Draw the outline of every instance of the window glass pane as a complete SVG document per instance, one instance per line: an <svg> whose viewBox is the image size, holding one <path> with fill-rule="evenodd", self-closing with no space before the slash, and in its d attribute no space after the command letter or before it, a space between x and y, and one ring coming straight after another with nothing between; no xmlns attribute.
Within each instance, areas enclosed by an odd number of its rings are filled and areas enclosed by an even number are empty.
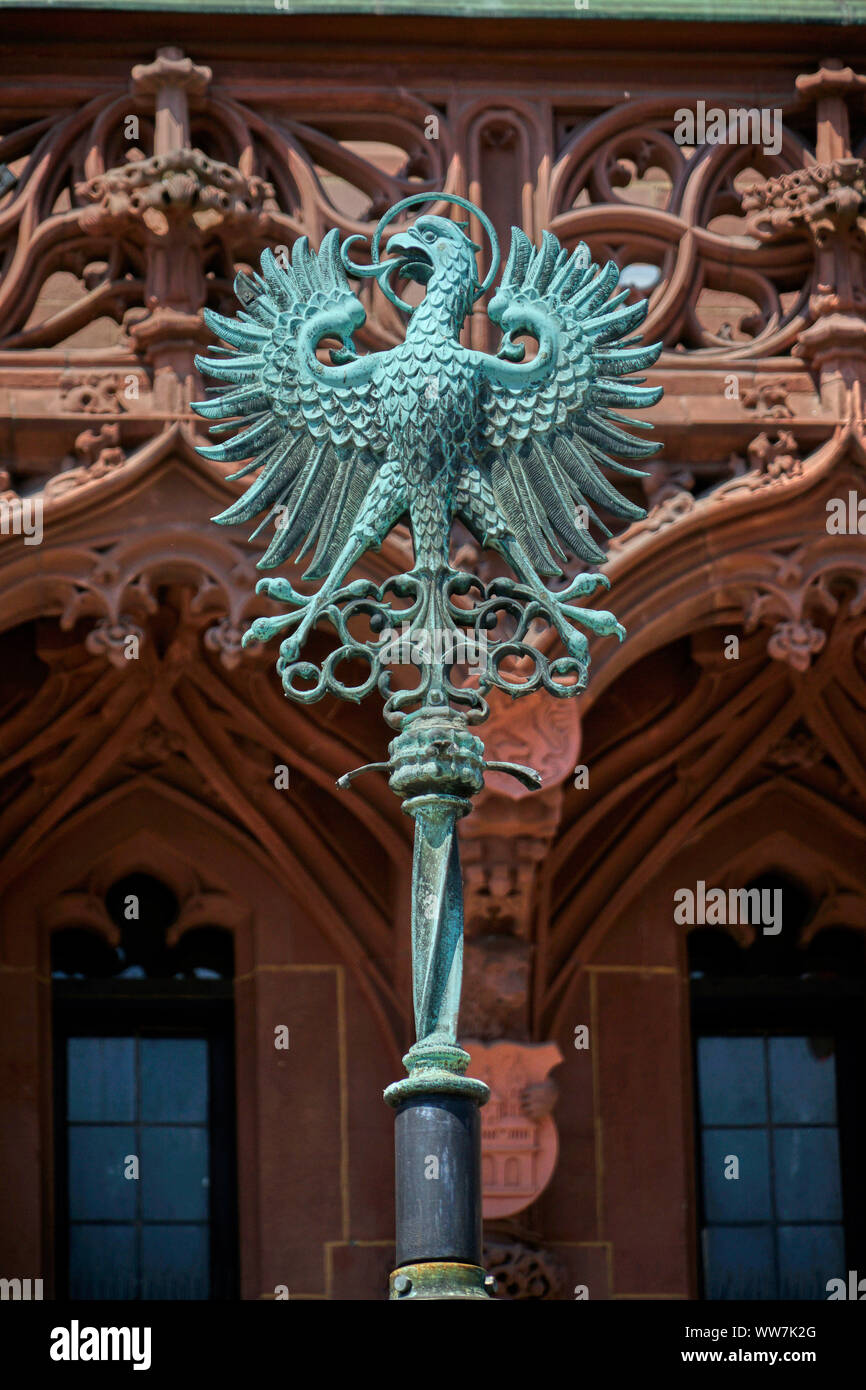
<svg viewBox="0 0 866 1390"><path fill-rule="evenodd" d="M776 1204L779 1219L788 1221L825 1220L839 1220L841 1216L840 1170L837 1133L835 1129L800 1128L786 1129L774 1129L773 1139L775 1155Z"/></svg>
<svg viewBox="0 0 866 1390"><path fill-rule="evenodd" d="M836 1119L835 1055L817 1056L807 1037L777 1037L769 1039L771 1104L773 1121L778 1124L817 1123L834 1123Z"/></svg>
<svg viewBox="0 0 866 1390"><path fill-rule="evenodd" d="M68 1128L69 1181L69 1214L71 1220L119 1220L136 1218L137 1180L123 1176L126 1156L137 1153L134 1129L121 1126L76 1126Z"/></svg>
<svg viewBox="0 0 866 1390"><path fill-rule="evenodd" d="M705 1130L702 1137L703 1161L704 1206L709 1221L746 1221L768 1219L771 1215L768 1138L765 1130L736 1129L714 1130ZM726 1177L724 1173L738 1171L739 1177ZM730 1160L733 1156L738 1160L738 1170Z"/></svg>
<svg viewBox="0 0 866 1390"><path fill-rule="evenodd" d="M206 1036L141 1037L131 1018L130 1037L74 1037L65 1039L68 1084L65 1107L68 1119L59 1140L67 1152L69 1287L72 1298L119 1299L159 1298L204 1299L214 1296L210 1284L210 1086L211 1048ZM125 1177L130 1155L139 1158L137 1177ZM220 1271L233 1287L231 1270Z"/></svg>
<svg viewBox="0 0 866 1390"><path fill-rule="evenodd" d="M205 1039L170 1039L142 1039L140 1043L141 1117L142 1121L167 1121L206 1122L208 1117L208 1048Z"/></svg>
<svg viewBox="0 0 866 1390"><path fill-rule="evenodd" d="M705 1037L698 1040L698 1076L701 1120L705 1124L725 1125L762 1123L767 1120L764 1042L762 1038Z"/></svg>
<svg viewBox="0 0 866 1390"><path fill-rule="evenodd" d="M161 1127L142 1129L141 1195L142 1199L142 1217L146 1220L206 1220L209 1212L208 1135L203 1128Z"/></svg>
<svg viewBox="0 0 866 1390"><path fill-rule="evenodd" d="M131 1299L137 1297L136 1274L135 1228L131 1225L72 1225L69 1234L70 1299Z"/></svg>
<svg viewBox="0 0 866 1390"><path fill-rule="evenodd" d="M206 1299L209 1294L209 1240L207 1227L176 1225L169 1226L147 1225L142 1228L142 1298L147 1299Z"/></svg>
<svg viewBox="0 0 866 1390"><path fill-rule="evenodd" d="M713 1300L750 1299L755 1300L774 1298L776 1294L773 1253L772 1230L768 1227L716 1227L704 1231L705 1277L706 1297Z"/></svg>
<svg viewBox="0 0 866 1390"><path fill-rule="evenodd" d="M779 1226L778 1231L780 1278L780 1298L796 1300L827 1299L827 1281L832 1278L847 1278L845 1261L844 1232L841 1225L828 1226Z"/></svg>
<svg viewBox="0 0 866 1390"><path fill-rule="evenodd" d="M110 1037L72 1037L67 1040L67 1062L68 1078L67 1113L70 1121L108 1121L131 1122L135 1117L135 1074L134 1039Z"/></svg>

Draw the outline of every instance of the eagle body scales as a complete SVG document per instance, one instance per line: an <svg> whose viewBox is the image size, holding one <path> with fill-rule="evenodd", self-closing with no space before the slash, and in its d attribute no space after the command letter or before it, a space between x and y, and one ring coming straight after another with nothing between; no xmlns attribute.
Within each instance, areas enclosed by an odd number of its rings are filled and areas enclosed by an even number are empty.
<svg viewBox="0 0 866 1390"><path fill-rule="evenodd" d="M403 474L416 551L416 568L432 572L447 566L449 537L454 510L455 491L463 465L474 456L478 414L478 378L468 353L457 340L465 314L465 286L457 272L437 278L413 316L404 342L388 353L377 383L382 399L388 402L388 425L393 453Z"/></svg>

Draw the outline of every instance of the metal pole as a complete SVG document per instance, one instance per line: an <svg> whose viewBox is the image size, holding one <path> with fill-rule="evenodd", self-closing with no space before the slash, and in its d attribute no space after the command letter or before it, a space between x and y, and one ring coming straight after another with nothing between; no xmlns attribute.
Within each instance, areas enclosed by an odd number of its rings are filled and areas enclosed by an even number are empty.
<svg viewBox="0 0 866 1390"><path fill-rule="evenodd" d="M484 1101L471 1096L443 1092L415 1095L396 1105L395 1136L396 1168L396 1267L390 1278L390 1299L483 1298L491 1296L495 1283L482 1267L482 1232L479 1105Z"/></svg>
<svg viewBox="0 0 866 1390"><path fill-rule="evenodd" d="M457 1042L463 947L463 890L456 825L472 808L471 797L482 789L486 768L508 773L535 790L541 785L536 771L508 763L486 763L482 741L469 731L466 713L450 708L442 692L434 687L421 709L406 716L399 734L389 745L389 762L361 768L339 780L344 788L362 771L388 769L390 785L415 823L411 927L413 991L416 1040L403 1060L408 1075L385 1089L385 1100L395 1108L396 1205L396 1265L389 1282L390 1300L492 1298L496 1280L486 1274L482 1262L481 1128L479 1111L490 1097L486 1084L465 1074L471 1057Z"/></svg>
<svg viewBox="0 0 866 1390"><path fill-rule="evenodd" d="M390 787L403 798L403 810L415 820L412 907L412 946L416 1040L403 1061L409 1075L386 1089L385 1098L395 1109L396 1183L396 1267L390 1278L390 1299L488 1298L493 1286L482 1266L481 1179L479 1107L490 1097L486 1084L465 1075L470 1058L456 1041L462 970L463 930L463 892L456 827L457 820L471 810L471 796L483 787L483 744L468 731L466 716L443 705L427 705L406 719L402 732L390 745Z"/></svg>

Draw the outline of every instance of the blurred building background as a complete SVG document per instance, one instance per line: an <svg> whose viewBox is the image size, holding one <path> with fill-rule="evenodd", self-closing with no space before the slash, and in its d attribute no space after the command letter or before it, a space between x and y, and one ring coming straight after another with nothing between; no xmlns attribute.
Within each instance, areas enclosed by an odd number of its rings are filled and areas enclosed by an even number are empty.
<svg viewBox="0 0 866 1390"><path fill-rule="evenodd" d="M825 1298L828 1280L864 1271L864 966L866 817L866 284L866 5L816 0L776 3L631 0L268 4L139 2L135 5L3 6L0 133L0 1017L2 1021L0 1276L44 1279L47 1297L380 1299L392 1258L393 1117L380 1098L411 1038L408 909L412 827L381 777L337 793L336 777L385 753L380 706L289 705L274 673L275 650L239 648L246 624L271 606L254 595L256 546L209 521L241 488L195 454L203 305L234 313L233 270L332 226L368 235L384 210L411 191L447 189L484 205L506 248L512 223L627 266L629 293L650 298L645 337L665 344L650 380L666 390L651 419L664 448L631 493L649 515L609 541L607 570L628 641L595 640L590 688L580 702L496 704L487 752L538 767L546 784L536 796L493 778L462 832L468 933L462 1032L495 1093L484 1122L487 1260L507 1298ZM718 109L769 113L735 143L681 142L681 116ZM393 345L402 325L382 299L369 299L364 348ZM400 530L359 571L379 580L408 566L408 532ZM476 347L497 349L480 306L467 331ZM742 904L762 901L774 915L744 922ZM715 905L687 918L683 889ZM463 536L462 564L490 565Z"/></svg>

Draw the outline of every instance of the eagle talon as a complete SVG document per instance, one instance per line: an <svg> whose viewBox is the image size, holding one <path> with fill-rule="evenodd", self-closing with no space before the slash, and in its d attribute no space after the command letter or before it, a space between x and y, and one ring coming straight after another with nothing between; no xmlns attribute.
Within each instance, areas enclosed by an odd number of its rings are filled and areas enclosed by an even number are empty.
<svg viewBox="0 0 866 1390"><path fill-rule="evenodd" d="M564 643L569 656L577 660L583 668L587 663L588 657L588 641L581 633L573 632Z"/></svg>
<svg viewBox="0 0 866 1390"><path fill-rule="evenodd" d="M601 573L588 573L580 576L573 587L575 594L590 594L600 587L608 591L612 583L607 576Z"/></svg>
<svg viewBox="0 0 866 1390"><path fill-rule="evenodd" d="M282 641L279 650L280 654L276 664L277 673L282 675L286 667L293 664L299 659L302 642L295 637Z"/></svg>

